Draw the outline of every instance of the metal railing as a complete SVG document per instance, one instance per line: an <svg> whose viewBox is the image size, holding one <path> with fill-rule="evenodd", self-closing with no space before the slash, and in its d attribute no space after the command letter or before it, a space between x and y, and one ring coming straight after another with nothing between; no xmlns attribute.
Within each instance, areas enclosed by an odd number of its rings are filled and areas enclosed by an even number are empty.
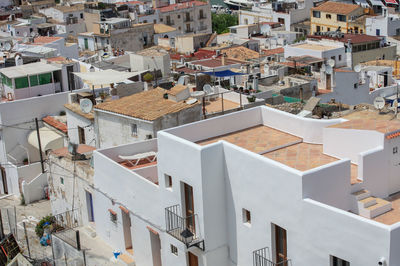
<svg viewBox="0 0 400 266"><path fill-rule="evenodd" d="M185 17L184 20L184 22L189 22L193 21L193 17Z"/></svg>
<svg viewBox="0 0 400 266"><path fill-rule="evenodd" d="M170 25L168 26L174 25L174 21L172 20L167 20L166 25Z"/></svg>
<svg viewBox="0 0 400 266"><path fill-rule="evenodd" d="M273 262L270 258L269 252L269 248L267 247L260 249L253 252L253 266L291 266L291 260L289 259L279 262Z"/></svg>
<svg viewBox="0 0 400 266"><path fill-rule="evenodd" d="M188 244L186 239L181 234L187 229L192 235L191 240L194 241L199 238L196 232L196 225L197 223L196 214L186 217L182 217L180 205L176 205L165 208L166 230L166 232L183 243Z"/></svg>
<svg viewBox="0 0 400 266"><path fill-rule="evenodd" d="M206 19L206 16L204 15L199 15L198 18L199 20L204 19Z"/></svg>
<svg viewBox="0 0 400 266"><path fill-rule="evenodd" d="M186 31L186 33L190 33L194 31L193 28L189 28L191 29L186 29L185 33Z"/></svg>
<svg viewBox="0 0 400 266"><path fill-rule="evenodd" d="M78 227L81 226L79 209L75 209L73 210L67 211L63 213L57 214L53 216L54 221L53 223L62 229L70 229Z"/></svg>

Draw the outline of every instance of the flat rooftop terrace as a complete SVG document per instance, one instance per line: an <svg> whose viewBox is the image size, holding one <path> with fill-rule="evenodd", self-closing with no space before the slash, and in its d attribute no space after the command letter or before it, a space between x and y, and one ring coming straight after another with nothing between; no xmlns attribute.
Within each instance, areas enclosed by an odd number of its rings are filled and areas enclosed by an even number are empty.
<svg viewBox="0 0 400 266"><path fill-rule="evenodd" d="M297 45L296 45L293 47L298 48L312 50L320 51L324 51L331 50L339 48L339 47L325 45L309 43L305 43Z"/></svg>
<svg viewBox="0 0 400 266"><path fill-rule="evenodd" d="M248 150L256 153L300 171L305 171L334 162L340 159L324 154L323 151L323 144L312 144L303 142L302 138L293 135L264 125L256 126L233 132L208 139L195 142L200 145L207 145L218 141L223 140ZM354 164L351 164L351 184L362 182L358 178L358 166Z"/></svg>
<svg viewBox="0 0 400 266"><path fill-rule="evenodd" d="M400 221L400 193L396 193L388 198L386 200L392 203L392 208L391 210L372 219L372 220L383 223L384 224L391 225L396 223Z"/></svg>

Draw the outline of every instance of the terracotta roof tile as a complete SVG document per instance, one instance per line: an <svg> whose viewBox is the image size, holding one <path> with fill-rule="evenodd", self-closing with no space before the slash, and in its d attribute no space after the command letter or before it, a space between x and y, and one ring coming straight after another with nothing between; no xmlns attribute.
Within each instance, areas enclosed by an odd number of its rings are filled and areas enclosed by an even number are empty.
<svg viewBox="0 0 400 266"><path fill-rule="evenodd" d="M278 48L266 50L263 50L264 54L263 52L263 55L268 56L276 54L283 54L284 52L284 48L282 47Z"/></svg>
<svg viewBox="0 0 400 266"><path fill-rule="evenodd" d="M242 46L236 46L238 47L226 48L228 49L223 49L221 52L226 54L228 58L232 58L244 61L247 60L252 59L256 59L260 56L258 52L252 50Z"/></svg>
<svg viewBox="0 0 400 266"><path fill-rule="evenodd" d="M354 129L357 130L371 130L381 132L379 133L389 134L387 137L389 138L393 138L399 136L400 134L397 134L400 129L400 121L396 120L382 120L362 119L353 119L355 120L350 120L345 122L330 126L330 128Z"/></svg>
<svg viewBox="0 0 400 266"><path fill-rule="evenodd" d="M34 39L34 44L45 44L54 42L58 40L63 39L63 37L52 37L44 36L40 36Z"/></svg>
<svg viewBox="0 0 400 266"><path fill-rule="evenodd" d="M325 12L339 14L348 14L361 7L357 5L344 3L328 1L316 7L311 9L312 10Z"/></svg>
<svg viewBox="0 0 400 266"><path fill-rule="evenodd" d="M167 114L175 113L188 108L191 108L199 103L197 102L193 104L188 104L184 102L176 102L164 98L164 94L168 92L167 91L159 87L152 90L146 91L129 96L116 100L99 104L95 106L95 109L107 111L119 114L137 118L145 120L152 121L157 119Z"/></svg>
<svg viewBox="0 0 400 266"><path fill-rule="evenodd" d="M188 2L180 3L169 5L164 7L156 8L157 9L161 11L159 12L168 12L180 9L185 9L190 8L193 6L198 6L207 5L207 3L206 2L196 1L190 1Z"/></svg>
<svg viewBox="0 0 400 266"><path fill-rule="evenodd" d="M339 38L321 35L313 35L309 36L310 38L317 39L329 39L336 40L341 42L346 43L349 41L353 44L363 43L380 41L382 39L379 37L369 35L361 34L344 34L344 36L343 38Z"/></svg>
<svg viewBox="0 0 400 266"><path fill-rule="evenodd" d="M177 95L181 92L187 89L188 87L184 85L179 84L173 87L169 90L168 91L167 90L168 94L176 96Z"/></svg>
<svg viewBox="0 0 400 266"><path fill-rule="evenodd" d="M63 132L63 133L67 133L68 132L67 125L57 120L53 117L52 116L48 116L42 119L42 120L49 125Z"/></svg>

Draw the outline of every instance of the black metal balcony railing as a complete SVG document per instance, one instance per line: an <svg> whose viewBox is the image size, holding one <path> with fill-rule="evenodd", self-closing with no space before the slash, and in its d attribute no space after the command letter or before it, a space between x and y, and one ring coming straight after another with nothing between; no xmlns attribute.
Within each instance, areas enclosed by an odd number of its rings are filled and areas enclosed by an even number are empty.
<svg viewBox="0 0 400 266"><path fill-rule="evenodd" d="M291 260L289 259L279 262L274 262L271 260L270 259L268 246L264 248L260 249L253 252L253 266L291 266Z"/></svg>
<svg viewBox="0 0 400 266"><path fill-rule="evenodd" d="M185 29L187 30L184 32L189 33L193 32L193 30L191 27L190 29Z"/></svg>
<svg viewBox="0 0 400 266"><path fill-rule="evenodd" d="M189 22L193 21L193 17L185 17L184 22Z"/></svg>
<svg viewBox="0 0 400 266"><path fill-rule="evenodd" d="M178 240L184 243L188 247L192 246L196 246L204 250L204 241L199 238L198 230L195 229L198 223L197 218L196 220L197 215L196 214L186 217L181 216L181 210L180 205L173 205L175 206L167 207L165 210L166 228L166 232Z"/></svg>

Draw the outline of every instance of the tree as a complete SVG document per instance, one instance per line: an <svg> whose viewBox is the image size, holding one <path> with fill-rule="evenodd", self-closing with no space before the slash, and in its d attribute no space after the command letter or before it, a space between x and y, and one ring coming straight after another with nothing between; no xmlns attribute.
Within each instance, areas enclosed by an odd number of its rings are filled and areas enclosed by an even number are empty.
<svg viewBox="0 0 400 266"><path fill-rule="evenodd" d="M229 32L229 27L232 26L238 25L238 17L237 15L225 14L214 14L213 12L212 17L212 30L218 34L225 33Z"/></svg>

